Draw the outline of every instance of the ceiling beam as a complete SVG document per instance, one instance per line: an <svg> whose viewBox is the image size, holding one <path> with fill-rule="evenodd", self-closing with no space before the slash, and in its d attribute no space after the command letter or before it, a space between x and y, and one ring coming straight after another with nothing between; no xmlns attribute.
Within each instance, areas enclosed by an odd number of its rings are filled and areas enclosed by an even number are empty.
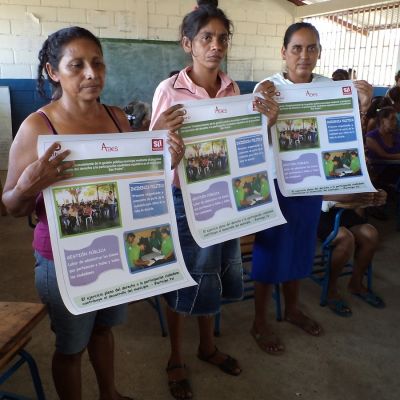
<svg viewBox="0 0 400 400"><path fill-rule="evenodd" d="M296 7L294 10L295 16L294 14L295 19L298 19L306 17L328 13L333 12L345 11L345 10L372 6L377 5L382 6L386 3L390 3L394 0L388 0L379 2L371 0L352 0L351 2L348 0L332 0L327 2L312 4L308 5L304 7Z"/></svg>
<svg viewBox="0 0 400 400"><path fill-rule="evenodd" d="M306 4L301 0L287 0L290 2L296 5L297 6L302 6Z"/></svg>
<svg viewBox="0 0 400 400"><path fill-rule="evenodd" d="M342 19L334 15L329 15L331 16L327 16L328 19L342 26L348 30L358 33L359 33L365 36L368 36L368 30L364 28L359 27L350 23L350 22L345 21Z"/></svg>

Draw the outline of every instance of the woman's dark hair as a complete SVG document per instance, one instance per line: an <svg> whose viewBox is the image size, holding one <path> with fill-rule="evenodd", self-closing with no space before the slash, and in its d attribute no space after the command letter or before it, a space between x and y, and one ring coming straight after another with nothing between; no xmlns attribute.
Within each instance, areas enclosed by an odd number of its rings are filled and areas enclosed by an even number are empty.
<svg viewBox="0 0 400 400"><path fill-rule="evenodd" d="M93 41L99 48L102 54L102 47L98 38L89 31L83 28L75 26L61 29L50 35L48 37L43 44L38 56L39 62L37 84L37 89L40 95L46 98L45 88L44 90L45 78L44 73L52 86L53 92L52 98L57 100L61 95L61 90L60 83L52 80L48 74L46 68L46 64L49 63L53 69L57 70L63 54L63 49L67 44L76 39L87 39Z"/></svg>
<svg viewBox="0 0 400 400"><path fill-rule="evenodd" d="M219 19L224 25L230 37L231 36L233 27L232 21L228 19L224 12L218 7L218 0L198 0L197 2L198 6L191 12L186 15L183 20L180 29L180 35L181 39L186 36L191 42L201 29L212 19Z"/></svg>
<svg viewBox="0 0 400 400"><path fill-rule="evenodd" d="M286 50L288 48L287 47L293 35L293 34L302 29L308 29L310 30L316 35L319 46L321 50L320 38L319 33L315 26L310 23L304 22L298 22L289 26L286 31L284 37L283 45Z"/></svg>
<svg viewBox="0 0 400 400"><path fill-rule="evenodd" d="M349 80L349 75L348 71L347 71L343 69L336 69L332 74L332 80L336 81L341 80Z"/></svg>
<svg viewBox="0 0 400 400"><path fill-rule="evenodd" d="M393 106L389 106L381 108L377 112L377 117L376 122L378 129L381 125L382 120L388 118L391 114L395 114L396 112L396 111Z"/></svg>
<svg viewBox="0 0 400 400"><path fill-rule="evenodd" d="M381 109L385 107L391 107L392 105L391 101L386 97L382 96L376 96L372 98L371 103L366 113L366 117L367 119L376 118L377 116L377 112Z"/></svg>
<svg viewBox="0 0 400 400"><path fill-rule="evenodd" d="M400 79L400 69L395 75L395 81L397 85L397 81Z"/></svg>
<svg viewBox="0 0 400 400"><path fill-rule="evenodd" d="M387 92L386 97L388 98L392 105L399 104L400 104L400 87L398 86L394 86L396 87L393 87Z"/></svg>

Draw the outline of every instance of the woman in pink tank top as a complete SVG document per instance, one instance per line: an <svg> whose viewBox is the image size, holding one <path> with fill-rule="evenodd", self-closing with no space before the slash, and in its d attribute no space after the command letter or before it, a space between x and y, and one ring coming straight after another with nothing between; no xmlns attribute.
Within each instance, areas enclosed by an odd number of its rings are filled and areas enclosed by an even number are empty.
<svg viewBox="0 0 400 400"><path fill-rule="evenodd" d="M38 134L79 134L129 132L130 125L123 111L115 107L108 107L98 102L105 81L105 66L100 42L91 32L79 27L70 27L58 31L48 37L39 53L38 86L43 94L44 73L53 87L53 101L25 119L20 128L10 150L10 160L7 180L4 188L3 201L10 213L15 216L27 216L35 209L40 220L36 228L34 243L36 261L35 274L36 286L42 300L48 307L52 330L56 336L56 348L53 356L52 369L54 382L58 396L61 400L68 399L80 400L82 396L81 391L81 356L87 347L98 381L100 399L128 399L117 392L114 381L113 356L113 337L111 327L124 321L126 310L126 304L77 316L70 314L63 304L57 284L43 199L41 191L55 182L72 177L67 171L74 162L63 162L69 153L68 149L52 159L57 144L50 146L43 156L39 157L36 150Z"/></svg>

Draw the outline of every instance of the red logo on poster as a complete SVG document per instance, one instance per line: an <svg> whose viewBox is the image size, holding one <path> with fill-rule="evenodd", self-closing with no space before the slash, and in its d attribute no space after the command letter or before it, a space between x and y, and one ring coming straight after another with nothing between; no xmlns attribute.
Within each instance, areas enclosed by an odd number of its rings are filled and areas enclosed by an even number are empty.
<svg viewBox="0 0 400 400"><path fill-rule="evenodd" d="M163 139L152 139L152 151L162 151L163 149Z"/></svg>
<svg viewBox="0 0 400 400"><path fill-rule="evenodd" d="M343 96L344 95L350 95L352 94L352 90L350 86L345 86L347 87L342 87Z"/></svg>

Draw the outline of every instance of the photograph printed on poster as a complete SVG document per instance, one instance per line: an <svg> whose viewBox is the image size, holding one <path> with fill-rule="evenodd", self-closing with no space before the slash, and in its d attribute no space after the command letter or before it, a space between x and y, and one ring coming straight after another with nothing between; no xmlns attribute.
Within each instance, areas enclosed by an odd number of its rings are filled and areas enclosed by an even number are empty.
<svg viewBox="0 0 400 400"><path fill-rule="evenodd" d="M279 120L276 125L280 152L316 148L320 147L319 140L317 118L313 117L306 118L299 118Z"/></svg>
<svg viewBox="0 0 400 400"><path fill-rule="evenodd" d="M53 196L55 200L56 214L58 217L58 222L60 237L67 237L73 235L91 233L95 231L105 230L121 226L121 221L118 204L117 182L102 182L94 184L71 186L53 189Z"/></svg>
<svg viewBox="0 0 400 400"><path fill-rule="evenodd" d="M322 160L324 175L328 180L362 175L361 167L358 152L358 150L354 148L355 149L349 149L339 150L327 152L322 152Z"/></svg>
<svg viewBox="0 0 400 400"><path fill-rule="evenodd" d="M245 209L270 202L272 201L267 171L264 171L259 173L238 177L232 179L232 188L234 195L236 207L239 211Z"/></svg>
<svg viewBox="0 0 400 400"><path fill-rule="evenodd" d="M196 143L186 145L185 155L183 159L185 170L186 179L187 183L191 183L209 179L230 174L229 159L226 139L219 139L210 141Z"/></svg>
<svg viewBox="0 0 400 400"><path fill-rule="evenodd" d="M144 269L159 267L176 261L173 242L170 231L170 225L163 225L154 227L126 232L124 234L124 238L125 252L130 270L131 273L136 273Z"/></svg>

